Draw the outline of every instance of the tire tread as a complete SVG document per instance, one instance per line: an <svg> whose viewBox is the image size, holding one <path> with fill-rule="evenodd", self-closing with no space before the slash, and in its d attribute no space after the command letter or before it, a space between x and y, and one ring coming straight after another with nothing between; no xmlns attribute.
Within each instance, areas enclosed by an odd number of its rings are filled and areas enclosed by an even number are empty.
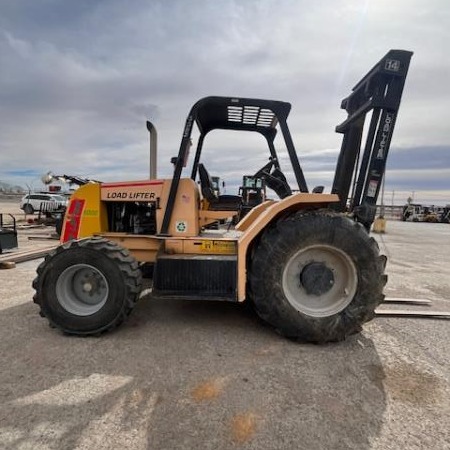
<svg viewBox="0 0 450 450"><path fill-rule="evenodd" d="M109 331L119 326L128 318L138 301L142 283L142 275L137 262L128 250L105 238L101 237L90 238L68 242L61 245L47 255L44 260L37 268L37 275L32 283L32 287L36 291L33 297L33 302L39 305L40 309L39 313L42 317L46 317L51 326L61 329L64 333L82 335L98 335ZM126 292L126 300L119 314L108 324L98 329L80 332L65 328L64 325L56 323L46 314L42 299L44 294L43 287L45 280L45 273L54 258L64 252L77 247L86 247L101 252L116 264L123 276Z"/></svg>

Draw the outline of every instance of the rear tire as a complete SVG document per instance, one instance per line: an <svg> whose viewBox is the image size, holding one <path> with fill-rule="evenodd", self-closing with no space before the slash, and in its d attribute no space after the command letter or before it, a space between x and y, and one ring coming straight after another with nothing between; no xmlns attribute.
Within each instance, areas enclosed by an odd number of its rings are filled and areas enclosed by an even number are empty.
<svg viewBox="0 0 450 450"><path fill-rule="evenodd" d="M96 237L77 241L72 241L59 247L45 258L44 262L37 268L37 276L33 283L33 287L36 291L34 302L40 305L40 314L48 319L51 325L69 334L86 335L96 334L113 329L126 320L137 302L141 288L142 278L137 262L126 249L104 238Z"/></svg>
<svg viewBox="0 0 450 450"><path fill-rule="evenodd" d="M250 295L259 316L273 326L283 335L303 341L318 343L343 340L349 335L361 330L362 324L374 318L375 308L384 300L383 291L387 278L384 274L386 258L379 255L378 246L361 225L340 214L325 210L309 212L301 212L280 221L265 231L253 253L249 276Z"/></svg>

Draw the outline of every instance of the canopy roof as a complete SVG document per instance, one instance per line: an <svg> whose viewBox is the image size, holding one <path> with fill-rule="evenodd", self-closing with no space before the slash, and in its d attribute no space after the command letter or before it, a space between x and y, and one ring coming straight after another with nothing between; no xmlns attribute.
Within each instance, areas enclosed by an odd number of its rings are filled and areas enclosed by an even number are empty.
<svg viewBox="0 0 450 450"><path fill-rule="evenodd" d="M206 135L209 131L216 129L225 129L253 131L261 133L268 139L273 140L276 134L276 128L279 121L286 121L291 108L291 104L286 102L246 98L224 97L211 96L199 100L192 108L191 113L202 135Z"/></svg>

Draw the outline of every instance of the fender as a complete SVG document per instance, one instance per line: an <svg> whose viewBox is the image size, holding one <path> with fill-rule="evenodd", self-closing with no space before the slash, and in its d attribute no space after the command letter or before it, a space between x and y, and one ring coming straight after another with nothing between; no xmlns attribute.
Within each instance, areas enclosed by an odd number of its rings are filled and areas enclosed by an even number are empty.
<svg viewBox="0 0 450 450"><path fill-rule="evenodd" d="M246 264L248 250L254 240L266 227L280 216L286 213L292 213L308 207L318 208L327 206L331 203L335 203L339 202L339 197L335 194L330 194L298 193L276 202L266 202L260 205L252 211L252 216L244 219L237 225L236 229L243 232L238 241L238 301L243 302L246 296L247 270Z"/></svg>

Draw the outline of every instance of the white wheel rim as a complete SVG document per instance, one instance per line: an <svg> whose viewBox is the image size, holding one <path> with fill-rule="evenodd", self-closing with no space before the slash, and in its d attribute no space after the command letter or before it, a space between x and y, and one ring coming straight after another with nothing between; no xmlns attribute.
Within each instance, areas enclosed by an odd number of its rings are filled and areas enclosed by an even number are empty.
<svg viewBox="0 0 450 450"><path fill-rule="evenodd" d="M108 283L104 275L96 268L87 264L76 264L65 269L58 278L56 285L56 294L59 304L68 312L78 316L86 316L91 315L97 312L103 307L107 300L109 292L109 288Z"/></svg>
<svg viewBox="0 0 450 450"><path fill-rule="evenodd" d="M343 251L335 247L327 245L312 245L298 251L289 259L283 271L282 278L282 285L285 296L289 303L298 311L311 317L327 317L338 313L345 309L351 302L357 290L358 280L356 266L350 257ZM302 282L302 276L312 264L323 267L324 281L320 282L330 286L319 288L319 293L311 293L311 280L307 285Z"/></svg>

